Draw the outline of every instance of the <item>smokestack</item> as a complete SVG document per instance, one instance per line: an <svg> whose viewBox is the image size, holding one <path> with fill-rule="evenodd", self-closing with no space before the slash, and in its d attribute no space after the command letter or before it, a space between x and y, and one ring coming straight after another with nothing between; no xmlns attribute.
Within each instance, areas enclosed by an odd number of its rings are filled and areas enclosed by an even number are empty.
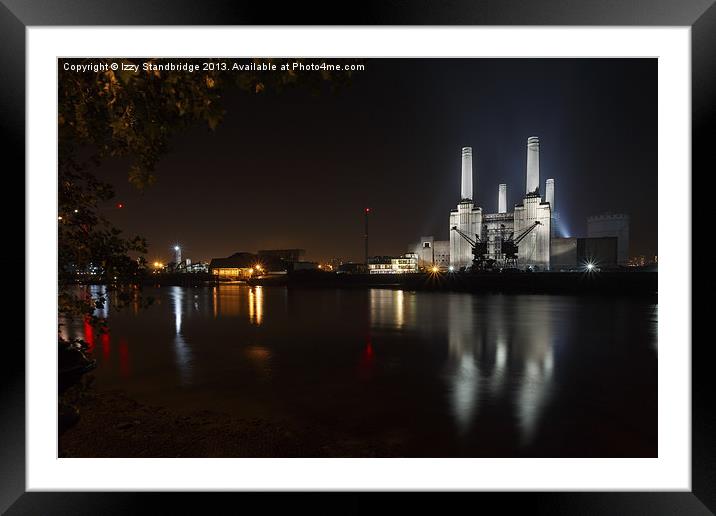
<svg viewBox="0 0 716 516"><path fill-rule="evenodd" d="M529 137L527 141L527 153L526 188L526 194L530 194L538 192L539 186L539 137Z"/></svg>
<svg viewBox="0 0 716 516"><path fill-rule="evenodd" d="M472 147L462 147L462 170L461 193L461 200L472 200L473 196L473 182L472 159Z"/></svg>
<svg viewBox="0 0 716 516"><path fill-rule="evenodd" d="M498 205L498 213L507 213L507 184L499 184Z"/></svg>
<svg viewBox="0 0 716 516"><path fill-rule="evenodd" d="M554 179L546 179L545 197L545 201L550 204L551 212L555 214L555 203L554 205L555 200L554 193L555 183Z"/></svg>

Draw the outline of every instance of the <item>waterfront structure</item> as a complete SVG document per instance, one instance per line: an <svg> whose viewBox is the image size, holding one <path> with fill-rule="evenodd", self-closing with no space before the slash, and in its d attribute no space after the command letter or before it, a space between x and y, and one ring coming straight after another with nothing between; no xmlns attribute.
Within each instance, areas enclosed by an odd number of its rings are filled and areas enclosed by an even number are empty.
<svg viewBox="0 0 716 516"><path fill-rule="evenodd" d="M602 269L607 268L615 268L617 264L617 237L612 237L576 238L578 237L562 238L554 237L552 241L551 269L555 271L562 271L587 270L590 266Z"/></svg>
<svg viewBox="0 0 716 516"><path fill-rule="evenodd" d="M442 271L448 270L450 265L450 240L435 240L433 236L422 236L418 242L410 246L411 252L417 255L418 259L418 268L421 270L431 269L435 267Z"/></svg>
<svg viewBox="0 0 716 516"><path fill-rule="evenodd" d="M186 257L181 263L176 264L173 272L184 273L209 273L209 264L205 262L192 262L192 260Z"/></svg>
<svg viewBox="0 0 716 516"><path fill-rule="evenodd" d="M414 253L406 253L405 255L398 257L384 256L372 257L368 259L368 270L369 274L389 274L418 273L418 256Z"/></svg>
<svg viewBox="0 0 716 516"><path fill-rule="evenodd" d="M625 214L604 213L604 214L588 217L587 222L587 237L617 237L618 245L617 258L619 265L628 265L629 259L629 229L630 225L629 216Z"/></svg>
<svg viewBox="0 0 716 516"><path fill-rule="evenodd" d="M539 184L540 179L539 158L539 137L533 136L527 139L526 180L525 194L521 203L515 205L512 211L507 210L507 185L503 183L498 186L498 206L497 213L485 213L482 208L474 204L472 174L473 158L472 147L463 147L462 154L461 200L457 208L450 211L450 266L455 270L470 267L473 261L472 247L453 227L477 241L487 244L487 259L496 263L504 263L506 257L502 253L502 241L518 238L522 233L530 231L518 246L518 267L536 270L550 270L552 227L552 207L550 201L554 202L554 179L549 179L544 190L549 194L549 200L541 198Z"/></svg>
<svg viewBox="0 0 716 516"><path fill-rule="evenodd" d="M470 267L473 259L472 248L469 243L456 232L451 229L455 227L472 238L481 234L482 218L482 209L473 204L473 156L471 147L463 147L462 154L461 199L456 208L450 211L450 264L455 270Z"/></svg>
<svg viewBox="0 0 716 516"><path fill-rule="evenodd" d="M285 274L287 270L287 263L280 259L272 256L264 255L263 256L251 253L243 252L237 252L226 258L216 258L212 259L209 265L210 274L217 280L244 280L260 274L282 273Z"/></svg>
<svg viewBox="0 0 716 516"><path fill-rule="evenodd" d="M542 201L538 192L525 195L522 204L515 206L514 217L514 234L519 235L537 222L539 223L526 237L519 245L518 258L519 267L540 270L549 270L551 254L551 211L549 203Z"/></svg>

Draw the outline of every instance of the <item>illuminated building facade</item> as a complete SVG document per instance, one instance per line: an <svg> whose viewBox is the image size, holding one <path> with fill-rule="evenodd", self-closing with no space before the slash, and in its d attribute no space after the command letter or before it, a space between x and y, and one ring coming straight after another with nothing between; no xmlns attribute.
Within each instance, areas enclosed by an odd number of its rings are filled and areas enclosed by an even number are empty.
<svg viewBox="0 0 716 516"><path fill-rule="evenodd" d="M529 231L518 244L518 267L539 270L550 270L552 230L552 204L554 200L554 179L547 179L545 190L547 198L543 199L540 193L539 146L539 138L534 136L527 139L526 190L521 203L514 205L513 211L507 211L507 185L503 183L498 186L497 213L485 213L482 208L473 204L473 184L472 177L473 155L471 147L462 148L461 200L457 208L450 211L450 265L456 270L472 266L473 262L472 245L456 231L451 230L455 227L474 240L487 243L487 259L500 263L506 258L501 254L503 240L512 238L516 240L525 232Z"/></svg>
<svg viewBox="0 0 716 516"><path fill-rule="evenodd" d="M267 256L261 256L251 253L239 252L225 258L216 258L212 259L209 265L210 274L218 280L245 280L262 274L279 273L285 273L287 269L287 264L282 260L278 258Z"/></svg>
<svg viewBox="0 0 716 516"><path fill-rule="evenodd" d="M450 241L446 240L435 240L433 236L422 236L418 242L411 245L410 248L413 254L417 255L418 259L418 268L421 270L430 269L433 267L438 267L438 269L443 271L448 269L450 265Z"/></svg>
<svg viewBox="0 0 716 516"><path fill-rule="evenodd" d="M472 238L481 234L482 216L482 209L473 205L473 156L471 147L463 147L462 154L461 199L456 208L450 211L450 264L455 270L470 267L473 259L472 246L451 228L455 227Z"/></svg>
<svg viewBox="0 0 716 516"><path fill-rule="evenodd" d="M418 273L418 256L414 253L408 253L400 257L381 256L369 258L368 263L368 270L369 274L389 274Z"/></svg>

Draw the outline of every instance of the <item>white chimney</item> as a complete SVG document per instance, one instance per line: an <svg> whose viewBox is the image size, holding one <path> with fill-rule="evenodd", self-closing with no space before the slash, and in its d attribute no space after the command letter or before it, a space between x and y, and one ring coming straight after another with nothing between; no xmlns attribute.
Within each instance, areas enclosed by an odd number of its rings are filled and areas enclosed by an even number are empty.
<svg viewBox="0 0 716 516"><path fill-rule="evenodd" d="M554 193L555 183L554 179L546 179L545 197L545 201L550 204L551 213L555 213L555 203L554 205L555 200Z"/></svg>
<svg viewBox="0 0 716 516"><path fill-rule="evenodd" d="M537 192L539 187L539 137L529 137L527 141L527 158L526 181L526 194L531 194Z"/></svg>
<svg viewBox="0 0 716 516"><path fill-rule="evenodd" d="M461 200L472 200L473 196L472 158L472 147L462 147L462 170L461 193Z"/></svg>
<svg viewBox="0 0 716 516"><path fill-rule="evenodd" d="M499 184L498 205L498 213L507 213L507 184Z"/></svg>

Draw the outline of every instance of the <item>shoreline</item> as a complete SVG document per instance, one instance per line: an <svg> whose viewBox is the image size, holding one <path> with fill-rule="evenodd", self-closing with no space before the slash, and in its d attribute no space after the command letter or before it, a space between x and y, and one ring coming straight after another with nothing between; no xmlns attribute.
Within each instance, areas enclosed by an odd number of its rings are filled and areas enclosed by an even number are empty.
<svg viewBox="0 0 716 516"><path fill-rule="evenodd" d="M120 390L97 391L93 386L76 385L63 395L62 400L77 407L80 413L79 420L58 437L58 458L150 458L185 457L199 458L219 457L400 457L400 449L390 444L327 431L316 425L254 417L240 417L221 412L197 410L184 413L164 407L153 406L139 402Z"/></svg>
<svg viewBox="0 0 716 516"><path fill-rule="evenodd" d="M319 271L302 271L286 275L267 276L249 279L242 282L217 282L207 274L168 274L145 278L142 285L159 287L164 286L204 287L243 284L250 286L278 286L290 288L338 288L359 289L384 288L431 292L456 292L482 294L554 294L577 295L644 296L656 296L658 292L658 273L654 271L605 271L589 273L585 272L523 272L509 273L489 272L469 274L454 273L378 274L338 274ZM93 283L79 283L86 285Z"/></svg>

